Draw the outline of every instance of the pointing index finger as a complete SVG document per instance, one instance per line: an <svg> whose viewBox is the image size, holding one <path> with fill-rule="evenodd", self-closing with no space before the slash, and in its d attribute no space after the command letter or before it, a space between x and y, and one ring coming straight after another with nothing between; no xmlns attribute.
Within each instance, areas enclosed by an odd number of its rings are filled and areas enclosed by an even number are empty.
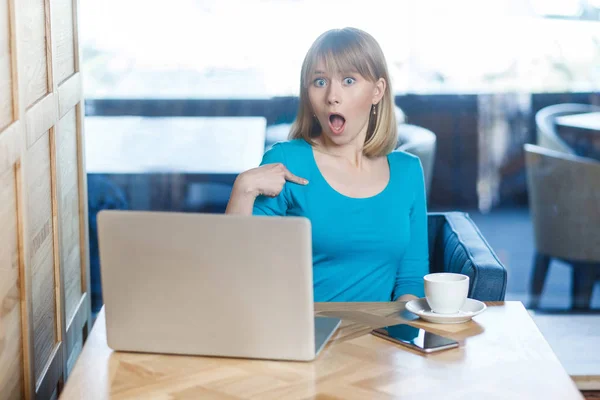
<svg viewBox="0 0 600 400"><path fill-rule="evenodd" d="M308 180L305 179L297 176L293 174L286 168L285 171L285 175L284 175L286 180L291 182L299 184L304 185L308 184Z"/></svg>

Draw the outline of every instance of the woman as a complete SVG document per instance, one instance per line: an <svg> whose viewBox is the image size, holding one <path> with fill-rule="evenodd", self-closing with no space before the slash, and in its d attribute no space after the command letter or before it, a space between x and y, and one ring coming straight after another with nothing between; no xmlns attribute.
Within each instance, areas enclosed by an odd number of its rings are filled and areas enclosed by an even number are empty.
<svg viewBox="0 0 600 400"><path fill-rule="evenodd" d="M260 167L241 173L235 182L227 208L226 214L293 216L302 216L310 219L312 225L314 301L405 301L423 296L423 276L428 273L428 258L426 201L422 168L418 158L402 152L392 152L397 142L397 131L392 93L385 59L379 45L369 34L354 28L326 31L311 46L302 65L299 113L290 133L290 141L275 144L264 156Z"/></svg>

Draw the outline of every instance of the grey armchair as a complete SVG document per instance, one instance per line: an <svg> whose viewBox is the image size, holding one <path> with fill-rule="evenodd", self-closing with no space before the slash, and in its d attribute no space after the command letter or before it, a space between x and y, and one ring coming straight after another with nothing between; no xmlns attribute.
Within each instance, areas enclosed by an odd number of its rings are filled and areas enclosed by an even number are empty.
<svg viewBox="0 0 600 400"><path fill-rule="evenodd" d="M505 297L507 280L507 271L467 213L455 212L445 213L428 213L428 229L430 272L450 272L464 274L470 276L470 285L468 297L482 301L503 301Z"/></svg>
<svg viewBox="0 0 600 400"><path fill-rule="evenodd" d="M403 151L415 155L420 159L423 169L427 195L429 194L433 172L436 148L436 136L432 131L416 125L408 124L398 124L398 146L394 151Z"/></svg>
<svg viewBox="0 0 600 400"><path fill-rule="evenodd" d="M280 123L282 124L271 125L266 128L265 141L265 151L268 151L275 143L287 141L292 125L288 123Z"/></svg>
<svg viewBox="0 0 600 400"><path fill-rule="evenodd" d="M529 202L534 229L536 252L531 287L532 300L529 308L537 308L551 260L558 259L566 262L572 266L572 308L577 309L589 309L595 279L600 278L600 162L585 158L526 144L525 153Z"/></svg>

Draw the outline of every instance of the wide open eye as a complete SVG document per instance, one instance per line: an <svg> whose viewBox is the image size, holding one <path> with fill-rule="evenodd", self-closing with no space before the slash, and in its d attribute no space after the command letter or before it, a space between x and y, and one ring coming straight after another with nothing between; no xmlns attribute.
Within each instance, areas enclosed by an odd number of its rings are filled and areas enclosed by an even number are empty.
<svg viewBox="0 0 600 400"><path fill-rule="evenodd" d="M313 83L316 87L325 87L327 82L326 81L324 78L318 78L314 80Z"/></svg>

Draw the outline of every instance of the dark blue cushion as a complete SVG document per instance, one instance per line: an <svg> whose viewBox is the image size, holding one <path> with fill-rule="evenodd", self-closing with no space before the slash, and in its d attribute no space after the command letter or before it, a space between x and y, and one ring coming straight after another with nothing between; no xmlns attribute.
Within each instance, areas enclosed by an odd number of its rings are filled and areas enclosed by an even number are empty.
<svg viewBox="0 0 600 400"><path fill-rule="evenodd" d="M428 213L429 254L430 258L430 272L449 272L465 274L470 277L469 297L482 301L503 301L505 297L507 278L507 271L467 213L453 212L446 213Z"/></svg>

